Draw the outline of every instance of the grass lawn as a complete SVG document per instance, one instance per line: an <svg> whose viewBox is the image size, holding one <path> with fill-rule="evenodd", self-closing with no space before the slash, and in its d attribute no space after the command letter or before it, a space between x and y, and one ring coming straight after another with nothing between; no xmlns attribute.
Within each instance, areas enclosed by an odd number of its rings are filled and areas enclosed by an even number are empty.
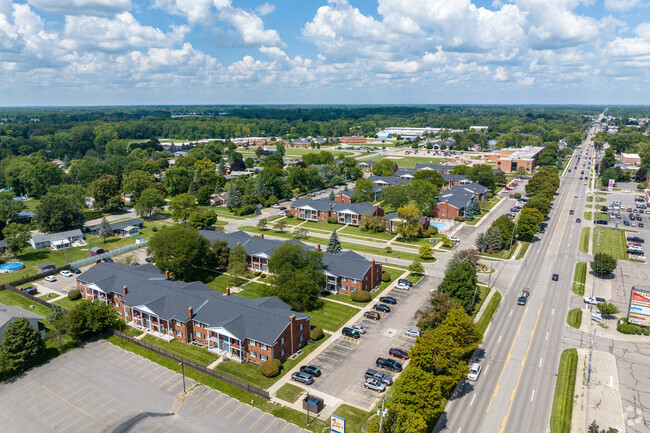
<svg viewBox="0 0 650 433"><path fill-rule="evenodd" d="M511 249L498 251L496 252L486 252L480 253L480 256L484 256L490 258L504 259L506 260L511 258L515 251L518 243L520 241L515 241L513 244Z"/></svg>
<svg viewBox="0 0 650 433"><path fill-rule="evenodd" d="M264 289L270 286L260 283L256 282L252 282L247 284L242 287L243 291L235 293L236 295L244 297L250 299L256 299L264 296Z"/></svg>
<svg viewBox="0 0 650 433"><path fill-rule="evenodd" d="M424 276L423 274L414 274L410 273L405 279L409 281L414 285L420 281Z"/></svg>
<svg viewBox="0 0 650 433"><path fill-rule="evenodd" d="M301 388L291 384L287 383L277 390L276 397L290 403L294 403L305 391Z"/></svg>
<svg viewBox="0 0 650 433"><path fill-rule="evenodd" d="M499 201L501 197L495 196L490 199L484 200L480 202L481 208L481 215L475 215L473 221L465 221L465 224L472 226L477 224L485 214L495 206Z"/></svg>
<svg viewBox="0 0 650 433"><path fill-rule="evenodd" d="M54 302L54 305L57 305L69 311L70 311L82 300L80 299L73 301L71 300L66 297L63 298Z"/></svg>
<svg viewBox="0 0 650 433"><path fill-rule="evenodd" d="M43 300L48 301L52 299L56 298L60 296L60 294L56 293L49 293L39 296L38 297L38 298Z"/></svg>
<svg viewBox="0 0 650 433"><path fill-rule="evenodd" d="M214 290L220 292L225 293L226 287L230 285L230 281L231 277L225 274L215 274L213 280L205 284Z"/></svg>
<svg viewBox="0 0 650 433"><path fill-rule="evenodd" d="M347 405L343 404L338 407L334 412L335 415L337 415L346 420L346 431L353 432L363 432L363 427L367 422L370 417L375 413L371 412L365 412L357 408Z"/></svg>
<svg viewBox="0 0 650 433"><path fill-rule="evenodd" d="M284 419L312 432L319 433L323 430L325 423L319 420L313 421L310 427L306 426L306 418L304 414L293 410L283 406L278 406L263 398L256 396L237 387L210 376L202 374L188 367L185 367L185 375L209 387L213 388L241 401L248 403L274 416ZM127 341L122 345L119 337L113 336L106 339L111 343L124 349L144 357L175 372L180 373L181 368L178 363Z"/></svg>
<svg viewBox="0 0 650 433"><path fill-rule="evenodd" d="M323 299L323 305L321 309L305 312L311 316L311 325L318 326L326 330L334 332L340 328L352 317L359 312L359 309L332 302Z"/></svg>
<svg viewBox="0 0 650 433"><path fill-rule="evenodd" d="M263 377L259 370L259 366L251 363L240 364L233 361L225 361L217 365L216 370L223 373L241 380L260 388L266 389L273 385L274 383L304 359L307 355L313 351L330 337L326 334L324 338L318 341L307 345L302 348L302 354L294 359L289 358L283 362L281 371L279 375L271 378Z"/></svg>
<svg viewBox="0 0 650 433"><path fill-rule="evenodd" d="M591 221L592 219L592 211L585 211L583 215L583 218L586 220Z"/></svg>
<svg viewBox="0 0 650 433"><path fill-rule="evenodd" d="M521 241L521 247L518 252L516 257L515 260L518 260L523 259L530 245L530 243L528 242Z"/></svg>
<svg viewBox="0 0 650 433"><path fill-rule="evenodd" d="M38 199L30 198L30 199L23 201L22 202L25 207L24 211L34 212L39 204L40 204L40 200Z"/></svg>
<svg viewBox="0 0 650 433"><path fill-rule="evenodd" d="M348 235L352 235L360 237L365 239L383 241L389 241L395 237L395 235L388 232L384 232L378 233L365 230L359 227L353 226L349 226L337 232L341 236Z"/></svg>
<svg viewBox="0 0 650 433"><path fill-rule="evenodd" d="M579 329L581 324L582 316L582 309L580 308L575 308L568 311L567 322L569 325L577 329Z"/></svg>
<svg viewBox="0 0 650 433"><path fill-rule="evenodd" d="M608 213L600 212L596 212L595 215L595 219L598 220L604 220L609 221L609 215Z"/></svg>
<svg viewBox="0 0 650 433"><path fill-rule="evenodd" d="M580 296L584 296L585 286L587 267L587 262L579 262L575 264L574 278L573 281L572 289L575 294Z"/></svg>
<svg viewBox="0 0 650 433"><path fill-rule="evenodd" d="M500 304L502 297L501 293L498 291L496 291L490 300L487 306L483 312L477 323L477 326L481 333L484 334L487 328Z"/></svg>
<svg viewBox="0 0 650 433"><path fill-rule="evenodd" d="M18 306L35 313L43 317L47 317L50 311L50 309L37 303L33 302L27 298L15 293L11 292L8 290L2 290L0 293L0 304ZM29 307L33 305L34 309Z"/></svg>
<svg viewBox="0 0 650 433"><path fill-rule="evenodd" d="M611 255L618 260L628 260L626 235L624 230L615 230L610 228L598 227L594 229L593 240L593 247L592 251L595 253L600 252L605 252Z"/></svg>
<svg viewBox="0 0 650 433"><path fill-rule="evenodd" d="M605 202L606 200L606 198L604 197L599 197L601 196L597 197L597 202Z"/></svg>
<svg viewBox="0 0 650 433"><path fill-rule="evenodd" d="M581 229L579 247L580 252L588 253L590 239L591 229L590 227L585 227Z"/></svg>
<svg viewBox="0 0 650 433"><path fill-rule="evenodd" d="M400 169L405 168L414 168L416 164L442 164L447 159L438 158L427 156L425 150L425 154L421 157L417 156L409 156L390 158L375 158L376 161L380 161L382 159L388 159L392 161L397 163ZM422 150L419 151L421 154Z"/></svg>
<svg viewBox="0 0 650 433"><path fill-rule="evenodd" d="M571 430L571 422L575 390L578 356L576 349L568 349L562 352L559 366L551 414L550 425L550 429L551 433L569 433Z"/></svg>
<svg viewBox="0 0 650 433"><path fill-rule="evenodd" d="M479 286L478 299L476 299L473 308L472 313L472 317L474 318L480 309L491 290L489 287L485 286Z"/></svg>
<svg viewBox="0 0 650 433"><path fill-rule="evenodd" d="M228 208L223 206L213 206L215 207L210 207L210 209L217 213L218 217L223 217L228 219L243 220L248 219L246 218L250 217L255 215L243 216L239 216L228 210Z"/></svg>
<svg viewBox="0 0 650 433"><path fill-rule="evenodd" d="M202 365L207 366L218 359L219 359L219 356L213 353L209 352L207 348L201 348L188 344L183 343L175 339L169 342L157 339L157 338L151 335L147 335L140 340L152 345L190 360Z"/></svg>

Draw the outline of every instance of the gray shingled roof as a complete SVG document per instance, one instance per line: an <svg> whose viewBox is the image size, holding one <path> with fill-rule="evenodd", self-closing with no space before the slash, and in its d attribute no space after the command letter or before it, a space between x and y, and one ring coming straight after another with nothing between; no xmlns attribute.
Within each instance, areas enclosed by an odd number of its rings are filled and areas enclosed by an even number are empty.
<svg viewBox="0 0 650 433"><path fill-rule="evenodd" d="M94 284L106 293L114 292L121 295L127 306L136 307L147 307L162 319L186 322L189 318L188 308L192 307L194 314L193 319L205 324L210 328L222 327L240 339L250 338L271 345L290 323L290 316L294 314L298 320L309 316L291 311L289 306L276 298L263 298L252 300L234 295L226 296L214 291L201 282L187 282L166 280L161 272L152 265L135 267L118 263L98 263L76 278L86 284ZM123 295L123 286L128 288L127 294Z"/></svg>
<svg viewBox="0 0 650 433"><path fill-rule="evenodd" d="M71 230L57 233L49 234L36 233L32 235L32 240L37 244L45 242L51 242L59 240L62 240L74 237L83 237L81 230L75 229Z"/></svg>
<svg viewBox="0 0 650 433"><path fill-rule="evenodd" d="M466 176L457 174L456 175L443 173L442 176L445 182L455 181L458 182L466 180Z"/></svg>
<svg viewBox="0 0 650 433"><path fill-rule="evenodd" d="M475 183L464 185L458 185L447 191L442 193L442 197L437 198L438 203L448 201L451 206L457 209L460 209L467 206L467 205L475 194L485 194L488 190L485 186Z"/></svg>
<svg viewBox="0 0 650 433"><path fill-rule="evenodd" d="M113 223L109 223L109 226L112 231L123 230L127 227L132 226L136 226L141 227L145 223L139 218L135 218L127 220ZM93 232L99 232L102 225L98 223L98 225L93 226L89 229Z"/></svg>
<svg viewBox="0 0 650 433"><path fill-rule="evenodd" d="M199 233L206 238L212 243L218 240L226 241L228 245L226 246L230 249L233 248L238 244L243 245L251 239L252 237L248 234L242 231L238 231L231 233L224 233L215 231L207 230L200 230Z"/></svg>
<svg viewBox="0 0 650 433"><path fill-rule="evenodd" d="M323 257L323 267L325 271L333 275L358 279L362 279L366 274L371 265L371 263L357 253L350 251L346 251L334 254L325 253Z"/></svg>
<svg viewBox="0 0 650 433"><path fill-rule="evenodd" d="M23 318L43 320L44 318L30 311L17 306L8 305L4 305L0 304L0 326L2 326L16 318L25 317Z"/></svg>

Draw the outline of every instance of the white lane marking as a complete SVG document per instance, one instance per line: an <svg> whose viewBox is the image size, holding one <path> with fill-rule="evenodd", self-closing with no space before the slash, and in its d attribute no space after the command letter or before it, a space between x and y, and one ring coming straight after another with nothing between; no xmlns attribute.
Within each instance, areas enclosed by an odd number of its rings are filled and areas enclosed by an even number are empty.
<svg viewBox="0 0 650 433"><path fill-rule="evenodd" d="M530 401L532 404L532 402L534 398L535 390L533 390L532 393Z"/></svg>
<svg viewBox="0 0 650 433"><path fill-rule="evenodd" d="M476 396L476 393L475 393L471 400L470 405L471 407Z"/></svg>
<svg viewBox="0 0 650 433"><path fill-rule="evenodd" d="M498 340L497 344L499 344L502 338L502 336L501 334Z"/></svg>
<svg viewBox="0 0 650 433"><path fill-rule="evenodd" d="M541 367L543 358L540 358L539 366L537 367Z"/></svg>
<svg viewBox="0 0 650 433"><path fill-rule="evenodd" d="M512 315L513 311L512 309L509 315L509 317Z"/></svg>
<svg viewBox="0 0 650 433"><path fill-rule="evenodd" d="M546 340L548 340L549 333L547 331L546 336Z"/></svg>
<svg viewBox="0 0 650 433"><path fill-rule="evenodd" d="M460 427L457 432L458 433L460 433L461 429Z"/></svg>
<svg viewBox="0 0 650 433"><path fill-rule="evenodd" d="M483 376L485 377L489 368L490 365L488 365L485 369L484 373L483 371Z"/></svg>
<svg viewBox="0 0 650 433"><path fill-rule="evenodd" d="M554 311L555 311L553 307L552 311L552 315L554 315Z"/></svg>

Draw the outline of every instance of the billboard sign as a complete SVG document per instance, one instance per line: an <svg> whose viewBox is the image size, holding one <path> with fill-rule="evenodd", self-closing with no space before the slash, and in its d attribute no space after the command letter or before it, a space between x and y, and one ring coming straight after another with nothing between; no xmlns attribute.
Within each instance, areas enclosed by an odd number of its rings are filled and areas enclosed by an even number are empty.
<svg viewBox="0 0 650 433"><path fill-rule="evenodd" d="M346 420L343 418L336 415L331 415L330 427L331 429L330 433L345 433L345 428Z"/></svg>
<svg viewBox="0 0 650 433"><path fill-rule="evenodd" d="M613 179L609 179L608 184L608 190L611 191L612 191L615 186L615 180Z"/></svg>
<svg viewBox="0 0 650 433"><path fill-rule="evenodd" d="M641 326L650 327L650 287L641 287L637 286L632 288L630 298L628 316L628 323Z"/></svg>

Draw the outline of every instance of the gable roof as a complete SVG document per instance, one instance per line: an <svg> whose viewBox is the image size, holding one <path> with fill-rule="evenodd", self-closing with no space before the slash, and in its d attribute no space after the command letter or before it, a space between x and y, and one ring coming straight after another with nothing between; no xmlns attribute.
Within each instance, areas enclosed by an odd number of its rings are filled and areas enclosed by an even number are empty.
<svg viewBox="0 0 650 433"><path fill-rule="evenodd" d="M80 237L84 237L80 229L71 230L57 233L50 234L34 233L32 236L32 242L37 243L52 242L62 240L66 240L69 238Z"/></svg>
<svg viewBox="0 0 650 433"><path fill-rule="evenodd" d="M310 316L294 312L279 299L263 298L252 300L234 295L226 296L214 291L201 282L187 282L166 280L159 270L152 265L136 267L119 263L101 263L96 264L76 278L86 285L92 284L106 293L117 293L127 305L133 307L146 307L164 320L175 320L186 323L189 319L189 308L193 309L193 320L203 323L209 328L223 328L240 339L250 338L270 345L274 344L278 337L290 323L290 315L295 315L296 319L304 319ZM124 285L128 289L126 294L122 293Z"/></svg>
<svg viewBox="0 0 650 433"><path fill-rule="evenodd" d="M251 236L245 232L241 231L237 231L232 233L226 233L209 230L200 230L199 233L203 236L210 241L211 244L217 240L226 241L228 245L227 246L229 249L234 248L238 244L242 245L252 238Z"/></svg>
<svg viewBox="0 0 650 433"><path fill-rule="evenodd" d="M30 311L17 306L8 305L4 305L0 304L0 327L8 323L17 318L23 317L29 319L33 319L44 320L42 317Z"/></svg>
<svg viewBox="0 0 650 433"><path fill-rule="evenodd" d="M372 265L372 263L368 261L357 253L350 251L347 251L334 254L325 253L323 257L323 267L326 273L337 276L347 277L357 279L362 279Z"/></svg>
<svg viewBox="0 0 650 433"><path fill-rule="evenodd" d="M120 230L124 230L128 227L135 226L140 227L145 223L139 218L135 218L127 220L113 223L109 223L110 230L115 231ZM101 223L90 228L91 231L96 232L100 231L102 226Z"/></svg>

